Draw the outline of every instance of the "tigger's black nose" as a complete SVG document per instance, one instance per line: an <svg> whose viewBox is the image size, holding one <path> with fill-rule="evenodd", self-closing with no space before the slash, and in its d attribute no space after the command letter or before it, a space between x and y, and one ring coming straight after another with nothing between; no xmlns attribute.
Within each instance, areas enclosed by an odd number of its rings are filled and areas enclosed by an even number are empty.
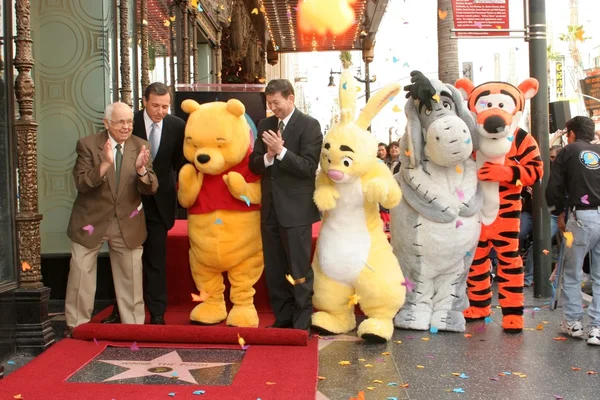
<svg viewBox="0 0 600 400"><path fill-rule="evenodd" d="M502 117L495 115L488 117L484 122L484 127L485 131L489 133L494 134L504 131L504 130L506 126L507 125L505 121Z"/></svg>

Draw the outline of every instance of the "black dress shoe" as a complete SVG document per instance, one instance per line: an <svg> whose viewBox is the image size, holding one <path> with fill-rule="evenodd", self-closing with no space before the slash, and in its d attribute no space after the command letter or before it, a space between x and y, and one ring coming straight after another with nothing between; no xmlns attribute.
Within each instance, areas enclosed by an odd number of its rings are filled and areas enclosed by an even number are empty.
<svg viewBox="0 0 600 400"><path fill-rule="evenodd" d="M121 321L119 313L113 313L101 321L102 323L106 324L110 324L121 323Z"/></svg>
<svg viewBox="0 0 600 400"><path fill-rule="evenodd" d="M150 318L150 324L161 325L165 325L164 317L162 316L154 316Z"/></svg>
<svg viewBox="0 0 600 400"><path fill-rule="evenodd" d="M293 326L294 325L290 322L283 323L281 322L275 322L271 325L267 326L267 328L292 328Z"/></svg>

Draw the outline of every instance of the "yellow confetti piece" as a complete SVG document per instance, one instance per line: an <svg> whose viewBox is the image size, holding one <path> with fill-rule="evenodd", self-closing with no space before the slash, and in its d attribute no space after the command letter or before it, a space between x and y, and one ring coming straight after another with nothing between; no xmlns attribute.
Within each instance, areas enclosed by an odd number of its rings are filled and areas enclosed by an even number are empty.
<svg viewBox="0 0 600 400"><path fill-rule="evenodd" d="M425 367L421 365L416 365L416 368L420 369L424 369Z"/></svg>
<svg viewBox="0 0 600 400"><path fill-rule="evenodd" d="M165 27L169 27L171 25L170 21L165 19L163 23L163 24Z"/></svg>
<svg viewBox="0 0 600 400"><path fill-rule="evenodd" d="M438 15L441 20L445 20L446 19L448 15L448 11L444 10L438 10Z"/></svg>
<svg viewBox="0 0 600 400"><path fill-rule="evenodd" d="M363 358L359 358L358 361L362 362L367 361Z"/></svg>
<svg viewBox="0 0 600 400"><path fill-rule="evenodd" d="M432 96L432 99L437 102L441 101L440 100L440 96L437 94L436 94Z"/></svg>
<svg viewBox="0 0 600 400"><path fill-rule="evenodd" d="M372 381L372 383L376 383L383 384L383 381L381 380L376 379Z"/></svg>
<svg viewBox="0 0 600 400"><path fill-rule="evenodd" d="M321 381L322 380L326 380L326 377L322 376L317 376L317 379Z"/></svg>
<svg viewBox="0 0 600 400"><path fill-rule="evenodd" d="M544 325L541 323L537 325L535 329L539 331L543 330L544 329Z"/></svg>
<svg viewBox="0 0 600 400"><path fill-rule="evenodd" d="M266 9L265 9L264 5L261 5L260 10L260 12L264 14L266 13Z"/></svg>
<svg viewBox="0 0 600 400"><path fill-rule="evenodd" d="M240 334L237 334L238 340L238 342L242 347L245 346L246 343L243 337L240 336Z"/></svg>
<svg viewBox="0 0 600 400"><path fill-rule="evenodd" d="M457 165L456 168L456 172L458 173L462 173L463 171L463 170L460 165Z"/></svg>
<svg viewBox="0 0 600 400"><path fill-rule="evenodd" d="M176 16L171 16L170 19L171 22L174 22L176 20Z"/></svg>
<svg viewBox="0 0 600 400"><path fill-rule="evenodd" d="M455 372L451 373L452 376L459 376L462 374Z"/></svg>
<svg viewBox="0 0 600 400"><path fill-rule="evenodd" d="M395 341L393 341L395 342L393 343L402 344L402 341L401 340L397 340Z"/></svg>
<svg viewBox="0 0 600 400"><path fill-rule="evenodd" d="M430 338L426 337L420 339L423 341L430 341Z"/></svg>
<svg viewBox="0 0 600 400"><path fill-rule="evenodd" d="M571 248L573 243L573 233L571 232L565 232L564 231L563 236L565 239L565 243L568 248Z"/></svg>
<svg viewBox="0 0 600 400"><path fill-rule="evenodd" d="M252 9L251 14L258 15L259 12L258 7L257 9L256 7Z"/></svg>
<svg viewBox="0 0 600 400"><path fill-rule="evenodd" d="M402 111L402 110L398 105L394 105L392 109L392 111L397 113Z"/></svg>
<svg viewBox="0 0 600 400"><path fill-rule="evenodd" d="M523 185L520 179L517 179L515 185L519 187L519 186L523 186Z"/></svg>
<svg viewBox="0 0 600 400"><path fill-rule="evenodd" d="M389 352L382 352L381 355L389 356L391 353Z"/></svg>
<svg viewBox="0 0 600 400"><path fill-rule="evenodd" d="M371 364L365 364L364 367L371 368L374 366Z"/></svg>
<svg viewBox="0 0 600 400"><path fill-rule="evenodd" d="M500 25L496 25L497 30L498 29L502 29L502 26Z"/></svg>
<svg viewBox="0 0 600 400"><path fill-rule="evenodd" d="M546 321L542 320L541 322L544 324L548 324L549 322L550 321Z"/></svg>
<svg viewBox="0 0 600 400"><path fill-rule="evenodd" d="M274 385L277 383L275 382L265 382L267 383L265 384L271 386L269 385Z"/></svg>
<svg viewBox="0 0 600 400"><path fill-rule="evenodd" d="M227 22L232 22L232 18L230 17L229 16L227 20L229 21Z"/></svg>
<svg viewBox="0 0 600 400"><path fill-rule="evenodd" d="M367 389L371 391L375 389L375 387L367 387Z"/></svg>
<svg viewBox="0 0 600 400"><path fill-rule="evenodd" d="M497 305L496 308L497 309L501 309L501 306Z"/></svg>
<svg viewBox="0 0 600 400"><path fill-rule="evenodd" d="M346 365L351 365L350 361L339 361L338 364L343 366Z"/></svg>
<svg viewBox="0 0 600 400"><path fill-rule="evenodd" d="M354 294L349 297L348 306L351 307L354 305L357 305L361 297L355 294Z"/></svg>

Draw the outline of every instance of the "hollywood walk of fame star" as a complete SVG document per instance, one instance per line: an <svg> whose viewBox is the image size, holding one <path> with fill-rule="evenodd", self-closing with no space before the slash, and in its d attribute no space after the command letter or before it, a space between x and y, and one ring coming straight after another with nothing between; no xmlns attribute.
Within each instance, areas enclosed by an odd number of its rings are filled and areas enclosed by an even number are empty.
<svg viewBox="0 0 600 400"><path fill-rule="evenodd" d="M193 384L199 384L191 374L189 370L194 370L206 368L211 368L234 364L234 363L189 362L183 362L177 351L173 351L164 355L154 359L146 361L132 360L98 360L98 361L129 369L126 371L118 374L104 380L104 382L118 380L128 379L155 375L170 378L178 378L179 381L184 381Z"/></svg>

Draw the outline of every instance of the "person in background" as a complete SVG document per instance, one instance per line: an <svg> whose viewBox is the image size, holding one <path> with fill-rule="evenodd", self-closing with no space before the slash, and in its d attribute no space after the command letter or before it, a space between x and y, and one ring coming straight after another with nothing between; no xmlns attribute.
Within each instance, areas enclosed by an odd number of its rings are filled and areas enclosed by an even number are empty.
<svg viewBox="0 0 600 400"><path fill-rule="evenodd" d="M400 147L398 141L393 141L389 146L389 155L388 159L386 163L392 172L394 174L398 173L400 169L401 162L400 161Z"/></svg>
<svg viewBox="0 0 600 400"><path fill-rule="evenodd" d="M96 284L97 255L103 243L108 241L110 259L118 306L122 321L127 324L143 324L145 317L142 283L142 245L146 237L146 224L141 195L154 195L158 187L158 180L153 170L148 141L132 136L133 116L131 108L125 103L117 102L106 106L103 120L106 130L80 139L76 146L77 157L73 171L77 196L74 202L67 233L72 242L70 268L67 285L65 305L66 329L65 336L70 337L75 327L89 321L93 310Z"/></svg>
<svg viewBox="0 0 600 400"><path fill-rule="evenodd" d="M566 122L568 145L559 152L552 165L551 174L546 191L546 200L550 208L561 212L558 218L559 229L572 235L572 246L564 246L563 299L563 317L561 321L561 329L571 337L587 339L589 345L600 345L600 144L593 144L595 124L589 117L577 116ZM583 278L582 265L586 254L592 252L590 274L593 281L593 298L588 310L589 321L585 332L583 322L584 314L581 289ZM565 225L564 206L568 206L568 220ZM564 204L566 196L569 204Z"/></svg>
<svg viewBox="0 0 600 400"><path fill-rule="evenodd" d="M294 105L294 89L289 81L282 79L270 80L265 90L267 105L274 115L260 121L258 125L258 135L250 159L249 168L254 174L261 175L262 200L261 209L261 224L266 281L272 310L275 316L275 322L271 327L310 330L312 310L313 281L314 277L310 262L312 246L312 224L320 220L320 214L314 203L315 176L320 156L323 139L320 126L317 120L297 110ZM285 278L289 273L294 281L294 286Z"/></svg>
<svg viewBox="0 0 600 400"><path fill-rule="evenodd" d="M378 144L377 157L384 162L386 162L388 158L388 147L385 143L381 142Z"/></svg>

